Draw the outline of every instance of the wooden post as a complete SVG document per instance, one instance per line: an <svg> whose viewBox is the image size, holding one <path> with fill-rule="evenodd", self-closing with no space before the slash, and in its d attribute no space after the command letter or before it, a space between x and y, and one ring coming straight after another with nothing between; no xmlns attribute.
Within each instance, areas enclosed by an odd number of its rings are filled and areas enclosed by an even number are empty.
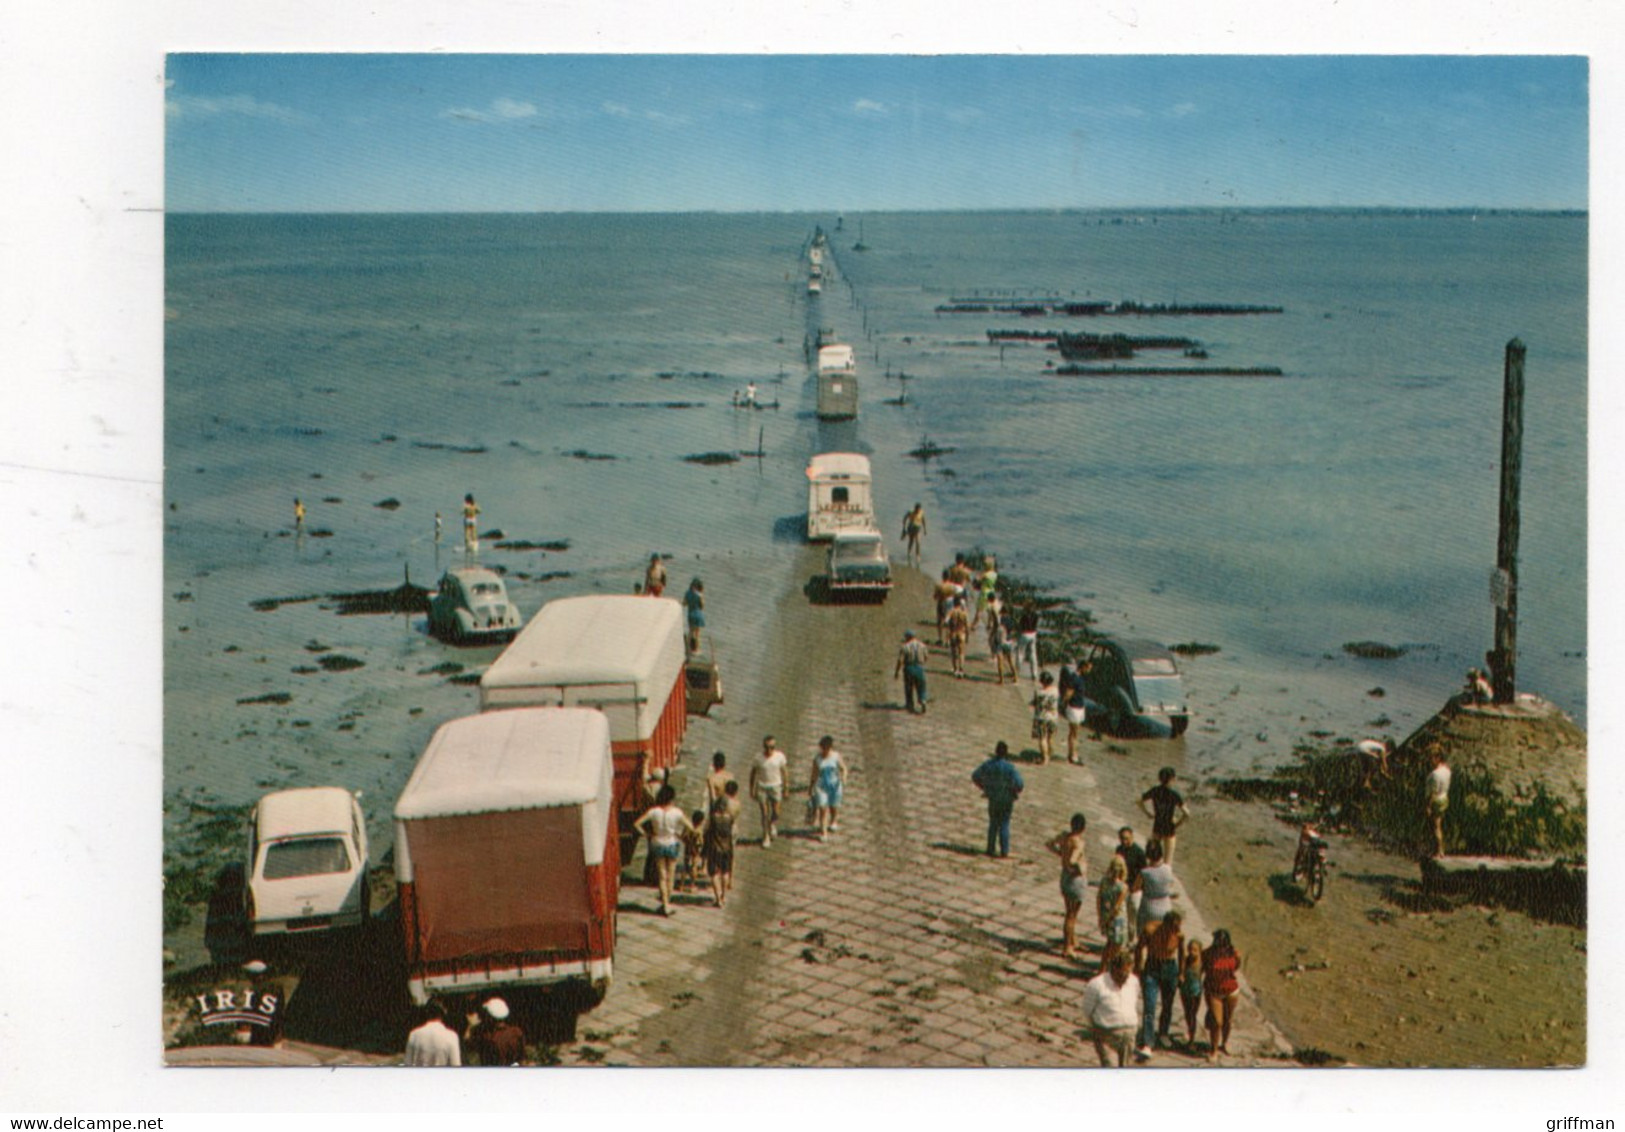
<svg viewBox="0 0 1625 1132"><path fill-rule="evenodd" d="M1516 337L1506 345L1497 568L1495 638L1490 664L1494 703L1511 704L1516 697L1517 560L1520 519L1522 416L1526 346Z"/></svg>

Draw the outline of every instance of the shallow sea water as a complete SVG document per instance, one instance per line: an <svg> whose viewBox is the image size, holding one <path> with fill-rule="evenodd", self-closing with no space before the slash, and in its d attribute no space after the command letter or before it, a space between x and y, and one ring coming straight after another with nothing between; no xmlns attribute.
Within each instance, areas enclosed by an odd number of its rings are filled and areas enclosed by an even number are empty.
<svg viewBox="0 0 1625 1132"><path fill-rule="evenodd" d="M1350 734L1381 712L1399 736L1439 706L1490 644L1503 343L1518 334L1529 346L1521 571L1520 682L1585 720L1586 220L1552 215L867 214L860 254L853 219L793 215L169 217L166 277L166 592L166 673L166 794L196 789L235 804L250 799L262 776L190 740L213 703L289 682L284 672L245 681L241 659L267 624L248 605L258 598L393 587L406 569L422 585L456 562L461 496L476 494L483 528L534 541L569 539L569 551L504 560L512 568L637 579L649 553L793 555L809 453L847 447L875 455L881 526L893 535L906 506L922 498L931 516L928 567L975 543L997 550L1007 566L1079 598L1110 630L1220 644L1221 653L1191 663L1192 767L1227 771L1287 757L1292 721ZM1193 335L1208 345L1211 365L1280 365L1284 379L1047 377L1041 346L989 346L987 329L1044 325L1015 315L936 315L946 297L996 289L1159 301L1281 304L1284 314L1249 317L1049 320L1062 329ZM802 344L822 325L859 345L864 406L856 424L822 426L813 418ZM274 614L339 648L419 632L399 619L343 618L300 605ZM816 302L804 293L802 250L815 222L830 230L841 275ZM1369 639L1411 647L1399 662L1361 661L1341 653L1343 642ZM707 468L682 456L760 447L766 458ZM779 410L741 414L728 403L750 379ZM956 451L926 467L904 456L925 435ZM314 538L291 538L293 496L305 499ZM907 371L907 406L882 404L904 388L885 371ZM434 511L444 514L443 545L433 545ZM525 593L571 593L567 579Z"/></svg>

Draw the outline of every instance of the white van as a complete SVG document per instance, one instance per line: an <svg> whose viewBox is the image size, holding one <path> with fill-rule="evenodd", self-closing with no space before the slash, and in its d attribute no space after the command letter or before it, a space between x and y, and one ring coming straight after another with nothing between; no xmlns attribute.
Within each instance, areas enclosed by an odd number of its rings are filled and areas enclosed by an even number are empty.
<svg viewBox="0 0 1625 1132"><path fill-rule="evenodd" d="M874 515L870 461L865 455L835 452L816 455L809 462L806 473L809 484L807 534L808 540L819 541L831 539L838 531L878 529Z"/></svg>

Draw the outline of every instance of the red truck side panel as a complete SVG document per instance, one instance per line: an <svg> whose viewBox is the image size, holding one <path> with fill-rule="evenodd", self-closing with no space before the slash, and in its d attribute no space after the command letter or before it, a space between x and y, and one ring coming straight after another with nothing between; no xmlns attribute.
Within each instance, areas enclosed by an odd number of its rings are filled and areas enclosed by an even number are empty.
<svg viewBox="0 0 1625 1132"><path fill-rule="evenodd" d="M605 903L603 866L587 867L583 860L580 810L574 807L554 808L436 818L413 822L410 836L415 881L402 894L402 919L411 966L431 972L456 968L472 960L492 967L537 956L553 960L609 955L612 947L613 900Z"/></svg>
<svg viewBox="0 0 1625 1132"><path fill-rule="evenodd" d="M647 809L641 783L650 770L673 766L677 763L680 744L687 727L685 673L681 671L667 698L652 734L645 738L612 742L614 762L614 792L619 810L634 820Z"/></svg>

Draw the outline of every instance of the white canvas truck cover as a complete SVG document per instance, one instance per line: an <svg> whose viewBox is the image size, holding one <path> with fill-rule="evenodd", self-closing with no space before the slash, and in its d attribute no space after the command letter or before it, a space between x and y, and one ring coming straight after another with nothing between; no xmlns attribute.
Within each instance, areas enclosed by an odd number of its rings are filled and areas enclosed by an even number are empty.
<svg viewBox="0 0 1625 1132"><path fill-rule="evenodd" d="M841 370L852 370L856 368L854 351L852 345L836 343L820 347L818 351L818 367L820 371Z"/></svg>
<svg viewBox="0 0 1625 1132"><path fill-rule="evenodd" d="M546 604L491 666L480 681L482 710L520 706L586 706L599 708L609 717L612 741L639 741L652 735L684 664L684 613L676 599L631 595L597 595L557 599Z"/></svg>
<svg viewBox="0 0 1625 1132"><path fill-rule="evenodd" d="M418 761L395 807L396 869L399 880L413 880L409 826L419 820L545 809L580 809L580 864L593 865L602 862L612 803L612 772L607 721L596 709L535 709L478 714L453 720L437 729Z"/></svg>

